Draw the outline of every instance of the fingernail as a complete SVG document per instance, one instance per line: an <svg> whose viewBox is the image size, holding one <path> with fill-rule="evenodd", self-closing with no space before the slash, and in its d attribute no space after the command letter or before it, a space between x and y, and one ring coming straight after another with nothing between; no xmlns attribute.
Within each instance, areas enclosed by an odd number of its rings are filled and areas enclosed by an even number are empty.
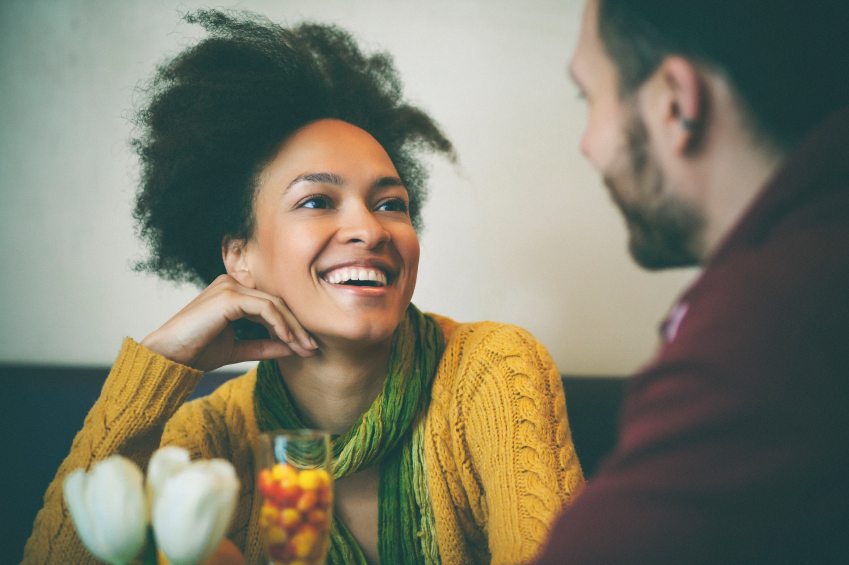
<svg viewBox="0 0 849 565"><path fill-rule="evenodd" d="M309 339L309 341L313 349L317 349L318 347L318 345L314 338L310 336Z"/></svg>

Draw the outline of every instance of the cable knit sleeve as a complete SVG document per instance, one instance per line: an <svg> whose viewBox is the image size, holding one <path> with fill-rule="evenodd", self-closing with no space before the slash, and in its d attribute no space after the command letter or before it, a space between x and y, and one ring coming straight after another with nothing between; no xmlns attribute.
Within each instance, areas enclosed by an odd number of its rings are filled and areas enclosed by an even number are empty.
<svg viewBox="0 0 849 565"><path fill-rule="evenodd" d="M60 466L44 497L44 505L35 518L33 531L25 548L23 562L28 564L71 563L97 563L80 542L63 501L62 482L69 472L78 468L88 469L96 462L116 453L128 457L144 469L150 456L159 445L164 425L195 387L202 376L201 372L173 362L143 347L128 337L122 345L121 351L106 380L99 397L87 415L82 428L74 438L70 452Z"/></svg>
<svg viewBox="0 0 849 565"><path fill-rule="evenodd" d="M446 351L445 364L457 371L453 378L443 378L434 387L434 406L440 414L433 421L434 442L432 452L446 478L434 490L432 499L437 508L445 493L456 511L436 528L445 563L478 563L511 564L528 562L541 550L554 519L584 481L571 437L560 375L546 350L527 331L511 326L485 323L459 327Z"/></svg>

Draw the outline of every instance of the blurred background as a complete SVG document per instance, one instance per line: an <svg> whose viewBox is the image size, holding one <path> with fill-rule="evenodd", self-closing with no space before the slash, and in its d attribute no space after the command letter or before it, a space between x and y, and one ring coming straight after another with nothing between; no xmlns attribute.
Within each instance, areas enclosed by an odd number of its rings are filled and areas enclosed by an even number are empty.
<svg viewBox="0 0 849 565"><path fill-rule="evenodd" d="M490 319L526 326L548 347L563 374L618 375L630 373L648 359L656 344L656 327L675 298L694 276L694 270L655 274L640 271L627 256L625 228L600 181L578 152L585 112L566 74L580 19L581 0L431 0L427 2L408 0L249 0L225 2L146 0L1 0L0 13L0 364L109 366L124 336L141 339L189 301L199 289L167 283L131 269L145 252L135 237L131 211L138 171L128 141L132 134L130 120L139 86L150 77L155 66L202 34L199 28L180 21L182 13L206 6L256 11L282 24L311 20L336 23L352 31L367 49L387 50L394 56L409 97L432 114L457 146L459 165L433 160L418 285L414 300L419 307L466 321Z"/></svg>

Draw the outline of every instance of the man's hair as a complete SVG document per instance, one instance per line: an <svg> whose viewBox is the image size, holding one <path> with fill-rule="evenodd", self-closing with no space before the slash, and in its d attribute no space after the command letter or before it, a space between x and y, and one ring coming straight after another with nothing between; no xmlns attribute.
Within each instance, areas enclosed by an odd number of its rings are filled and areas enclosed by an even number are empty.
<svg viewBox="0 0 849 565"><path fill-rule="evenodd" d="M725 77L739 100L753 133L779 149L786 150L793 146L814 126L835 110L849 103L849 3L845 0L625 0L599 0L599 33L606 49L618 70L620 91L623 96L634 92L657 68L667 55L680 55Z"/></svg>
<svg viewBox="0 0 849 565"><path fill-rule="evenodd" d="M149 245L150 257L137 267L168 279L206 284L225 271L220 250L224 238L249 239L254 231L253 205L258 175L278 151L283 141L307 124L326 117L346 121L369 132L386 150L410 195L410 217L418 228L426 174L420 155L428 150L454 157L451 144L428 114L404 100L401 84L389 54L363 54L351 36L335 26L313 24L284 28L256 15L210 11L191 13L184 19L202 25L210 35L158 67L137 117L139 132L133 143L141 161L141 180L134 211L140 237Z"/></svg>

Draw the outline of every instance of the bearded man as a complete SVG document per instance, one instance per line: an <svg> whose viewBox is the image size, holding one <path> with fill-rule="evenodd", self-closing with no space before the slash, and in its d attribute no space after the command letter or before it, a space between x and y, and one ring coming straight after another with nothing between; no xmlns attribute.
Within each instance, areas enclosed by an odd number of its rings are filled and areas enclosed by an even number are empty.
<svg viewBox="0 0 849 565"><path fill-rule="evenodd" d="M588 106L588 120L580 148L599 173L627 223L631 256L649 270L701 264L702 274L678 300L661 326L662 343L653 360L630 381L621 416L618 445L555 525L540 563L616 564L625 563L849 563L849 197L849 8L844 0L687 0L588 0L570 72Z"/></svg>

